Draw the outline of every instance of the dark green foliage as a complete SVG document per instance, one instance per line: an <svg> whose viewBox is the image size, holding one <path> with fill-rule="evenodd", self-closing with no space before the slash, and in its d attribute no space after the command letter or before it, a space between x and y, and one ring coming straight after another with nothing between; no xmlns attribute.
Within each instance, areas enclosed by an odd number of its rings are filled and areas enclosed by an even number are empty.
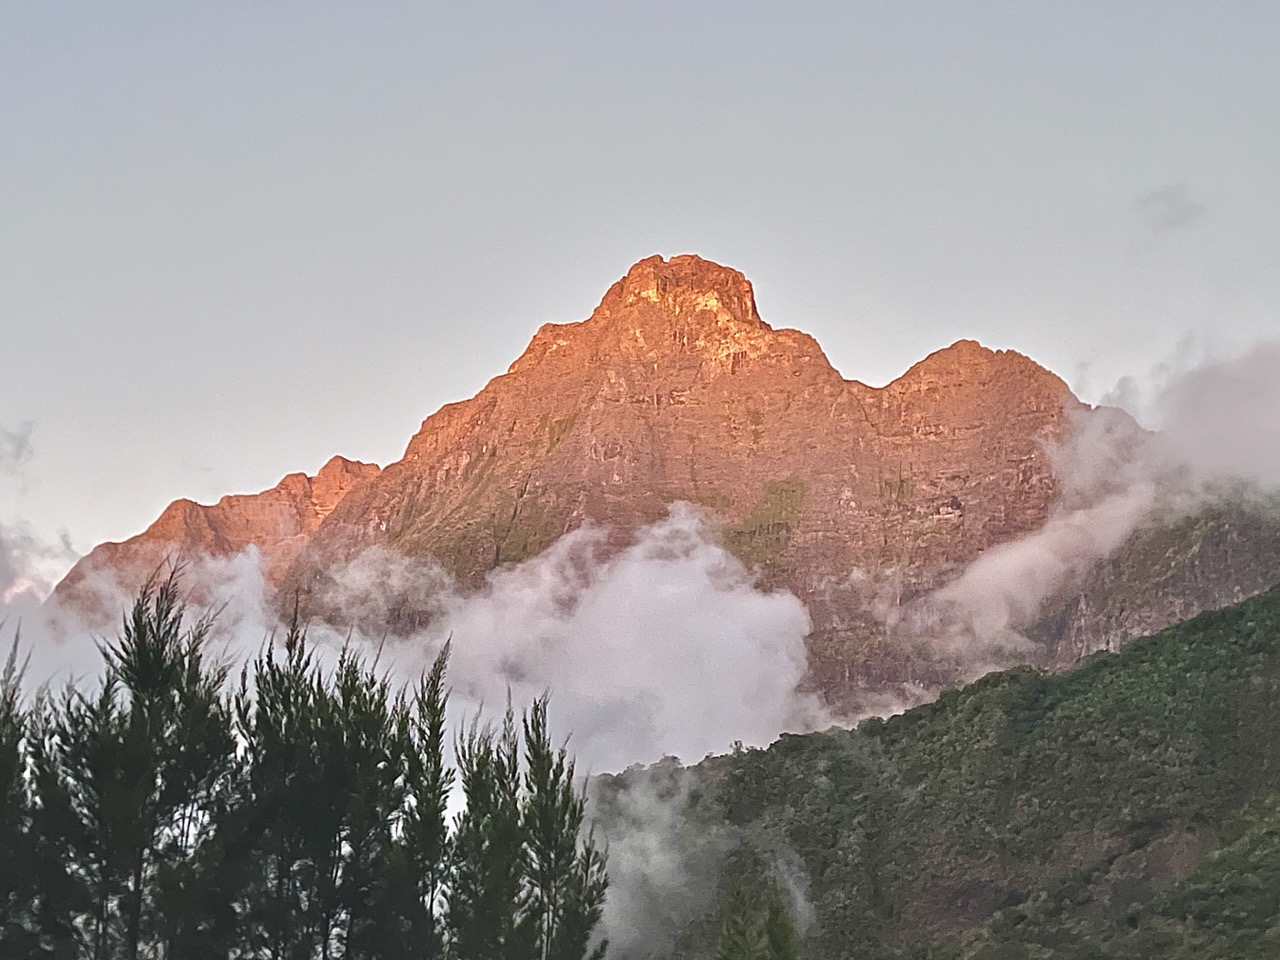
<svg viewBox="0 0 1280 960"><path fill-rule="evenodd" d="M520 819L519 742L510 708L499 730L474 726L458 741L457 754L466 807L458 820L454 841L454 867L448 905L448 925L455 954L465 960L494 960L532 955L533 932L525 923L528 892L522 882L522 831Z"/></svg>
<svg viewBox="0 0 1280 960"><path fill-rule="evenodd" d="M203 621L185 629L175 575L145 587L126 618L120 640L104 649L106 669L100 688L92 695L69 689L59 703L43 703L33 728L32 761L39 805L34 821L44 846L51 847L64 870L49 877L58 890L48 892L50 912L67 917L65 928L45 931L55 943L74 938L85 956L136 958L159 948L168 953L201 946L220 906L203 886L212 876L194 871L194 865L210 858L232 773L234 752L229 711L219 692L226 672L205 662L202 648L209 624Z"/></svg>
<svg viewBox="0 0 1280 960"><path fill-rule="evenodd" d="M33 823L33 799L27 771L27 738L28 718L20 699L22 671L18 664L18 641L16 637L0 679L0 942L13 945L15 951L34 956L38 951L39 911L40 897L37 861L38 851Z"/></svg>
<svg viewBox="0 0 1280 960"><path fill-rule="evenodd" d="M730 896L725 909L715 956L717 960L763 960L766 946L765 936L754 906L741 891L735 890Z"/></svg>
<svg viewBox="0 0 1280 960"><path fill-rule="evenodd" d="M742 887L734 887L729 893L723 906L719 938L715 953L716 960L798 960L797 934L788 909L781 894L773 884L768 884L762 892L752 894Z"/></svg>
<svg viewBox="0 0 1280 960"><path fill-rule="evenodd" d="M598 960L606 952L604 943L589 951L591 934L600 919L607 886L603 857L589 836L580 841L585 814L585 795L574 786L574 765L565 747L554 748L548 730L547 701L545 697L535 702L523 722L523 735L526 763L521 821L525 838L523 871L528 883L527 913L540 960L570 960L586 956Z"/></svg>
<svg viewBox="0 0 1280 960"><path fill-rule="evenodd" d="M348 649L330 671L316 664L296 617L277 654L271 646L242 673L238 690L227 692L227 669L206 659L209 620L185 621L176 574L144 588L124 622L119 640L104 647L105 669L99 686L23 705L16 642L0 684L0 957L102 960L246 958L348 960L416 958L582 960L588 952L606 891L602 858L583 829L583 801L565 750L550 747L543 700L523 718L523 740L513 713L498 732L474 725L458 749L467 806L451 831L445 815L455 774L445 760L446 650L413 690L400 691Z"/></svg>
<svg viewBox="0 0 1280 960"><path fill-rule="evenodd" d="M775 894L766 901L763 927L765 940L765 957L769 960L797 960L799 955L797 934L789 912L780 895Z"/></svg>
<svg viewBox="0 0 1280 960"><path fill-rule="evenodd" d="M402 936L419 945L419 956L432 957L443 954L444 931L439 909L451 872L452 841L446 817L448 799L455 780L455 772L444 763L446 692L444 682L449 652L447 645L414 692L408 713L409 749L404 759L405 791L409 802L404 809L397 855L385 874L387 886L410 898L403 908Z"/></svg>
<svg viewBox="0 0 1280 960"><path fill-rule="evenodd" d="M767 750L749 750L704 764L693 817L730 824L743 838L736 859L758 865L796 857L807 881L815 917L802 943L807 957L819 958L1043 958L1280 957L1280 593L1279 589L1234 608L1206 614L1062 674L1050 675L1028 668L996 674L893 719L868 721L856 730L783 738ZM681 957L715 957L715 943L690 935ZM747 875L730 869L726 884Z"/></svg>

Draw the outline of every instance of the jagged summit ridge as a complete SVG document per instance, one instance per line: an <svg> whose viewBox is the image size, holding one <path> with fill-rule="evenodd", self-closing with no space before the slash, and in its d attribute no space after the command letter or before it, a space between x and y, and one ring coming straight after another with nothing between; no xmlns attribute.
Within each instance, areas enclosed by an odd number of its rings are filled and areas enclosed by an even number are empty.
<svg viewBox="0 0 1280 960"><path fill-rule="evenodd" d="M962 341L935 353L883 389L842 378L813 338L799 330L773 328L760 318L751 284L741 272L693 255L641 259L611 286L586 320L543 325L518 360L473 398L447 405L426 419L399 461L324 495L327 472L342 480L346 469L328 466L301 490L301 475L262 495L260 520L244 524L222 505L180 508L186 518L166 532L175 542L203 549L253 543L271 557L272 581L310 616L338 618L334 588L345 564L370 547L432 560L466 584L478 584L493 568L532 557L584 522L599 524L622 544L638 527L661 518L675 500L697 503L715 517L725 546L760 573L762 586L790 588L809 605L815 627L812 649L818 668L856 682L849 665L876 658L885 674L902 675L891 653L876 645L871 589L903 597L933 588L988 547L1039 527L1057 490L1045 448L1067 428L1067 413L1081 407L1060 379L1020 354ZM418 624L428 612L392 601L403 626ZM308 504L281 525L275 501Z"/></svg>
<svg viewBox="0 0 1280 960"><path fill-rule="evenodd" d="M95 613L104 589L111 594L117 587L128 593L166 561L231 557L251 546L258 550L265 564L264 574L270 584L278 582L308 539L353 488L379 475L381 467L335 455L313 477L301 472L287 474L276 485L260 493L223 495L215 504L201 504L186 498L172 502L145 531L123 542L100 544L78 561L53 592L54 602L70 603Z"/></svg>
<svg viewBox="0 0 1280 960"><path fill-rule="evenodd" d="M658 254L638 261L607 292L589 318L581 321L543 324L523 353L509 367L508 374L557 376L557 368L588 364L602 371L622 369L629 363L649 366L651 372L685 373L706 377L738 372L747 364L766 360L773 363L788 360L803 362L819 375L832 381L843 380L812 336L798 330L772 327L759 316L752 285L741 272L691 253L665 259ZM1045 378L1055 392L1070 393L1065 382L1023 354L1008 350L993 350L972 339L961 339L928 355L883 389L906 390L921 382L959 387L1014 370L1022 377ZM872 395L880 392L855 379L844 381ZM548 370L534 372L545 363Z"/></svg>

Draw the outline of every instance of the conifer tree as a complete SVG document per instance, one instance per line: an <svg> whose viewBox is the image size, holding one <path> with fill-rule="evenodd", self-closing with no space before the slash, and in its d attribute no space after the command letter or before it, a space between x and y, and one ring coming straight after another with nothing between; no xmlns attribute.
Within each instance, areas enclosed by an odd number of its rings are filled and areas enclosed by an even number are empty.
<svg viewBox="0 0 1280 960"><path fill-rule="evenodd" d="M455 774L445 760L447 646L412 692L400 691L348 648L329 671L313 658L296 615L278 651L271 645L243 671L235 695L225 692L226 669L204 655L210 620L186 621L175 572L141 590L116 641L102 646L106 666L96 688L69 689L23 708L15 651L0 686L0 955L75 960L391 960L446 957L456 960L585 960L606 890L603 857L583 831L584 805L567 751L550 745L545 698L517 726L511 707L497 729L473 723L455 747L466 806L450 829L445 817Z"/></svg>
<svg viewBox="0 0 1280 960"><path fill-rule="evenodd" d="M765 957L769 960L799 960L798 936L784 898L776 886L771 886L766 898L763 931L765 942Z"/></svg>
<svg viewBox="0 0 1280 960"><path fill-rule="evenodd" d="M533 703L523 722L526 770L522 818L526 838L524 870L528 889L526 922L531 926L536 960L578 960L588 955L590 936L601 916L607 884L602 858L590 836L582 837L586 795L574 785L574 767L565 747L553 748L548 728L546 696ZM589 953L594 958L603 957L606 945L602 943Z"/></svg>
<svg viewBox="0 0 1280 960"><path fill-rule="evenodd" d="M729 896L725 907L715 960L765 960L766 943L755 903L740 889L735 889Z"/></svg>
<svg viewBox="0 0 1280 960"><path fill-rule="evenodd" d="M521 814L519 744L513 713L509 705L500 729L480 726L477 720L457 741L456 751L465 806L456 823L447 913L451 957L460 960L517 960L531 956L532 936L525 918L526 893L523 881L524 838Z"/></svg>
<svg viewBox="0 0 1280 960"><path fill-rule="evenodd" d="M302 625L295 614L284 639L282 658L270 646L242 675L236 702L236 728L243 745L247 775L238 813L242 834L254 838L259 868L252 875L246 901L243 948L251 955L264 955L274 960L308 959L314 952L315 881L321 844L316 842L316 808L328 802L319 783L316 735L319 721L317 669L311 653L305 649Z"/></svg>
<svg viewBox="0 0 1280 960"><path fill-rule="evenodd" d="M797 960L799 953L795 928L781 892L771 881L762 893L753 896L741 887L735 887L728 896L724 907L720 937L716 954L717 960Z"/></svg>
<svg viewBox="0 0 1280 960"><path fill-rule="evenodd" d="M443 900L449 873L451 842L447 820L447 808L455 773L445 762L446 713L448 694L444 684L450 650L447 643L414 691L408 710L409 747L405 756L405 776L408 801L401 827L400 859L390 867L393 874L403 874L404 881L389 877L388 882L397 884L397 889L414 891L412 899L403 906L401 924L407 942L412 945L414 956L425 959L441 956L444 948Z"/></svg>
<svg viewBox="0 0 1280 960"><path fill-rule="evenodd" d="M406 805L405 768L412 750L408 711L402 697L393 696L389 682L348 654L342 657L334 682L334 702L340 750L334 777L341 817L337 853L334 861L336 908L331 926L345 958L377 958L390 947L384 936L399 920L400 906L394 891L385 883L398 858L397 836Z"/></svg>
<svg viewBox="0 0 1280 960"><path fill-rule="evenodd" d="M21 636L16 632L0 681L0 944L14 955L37 955L38 942L37 915L36 849L31 795L27 767L28 714L21 701L22 670L17 662Z"/></svg>
<svg viewBox="0 0 1280 960"><path fill-rule="evenodd" d="M220 691L226 671L206 663L203 649L210 625L206 619L184 627L176 568L163 580L146 583L125 618L120 640L103 648L106 665L102 684L94 696L69 688L58 704L49 707L32 759L41 804L36 819L46 840L56 845L66 872L61 892L76 935L92 958L121 957L130 960L161 950L169 952L205 920L191 897L194 860L214 844L215 809L232 767L233 751L228 715ZM213 908L208 896L197 899L201 907ZM75 912L78 900L89 908Z"/></svg>

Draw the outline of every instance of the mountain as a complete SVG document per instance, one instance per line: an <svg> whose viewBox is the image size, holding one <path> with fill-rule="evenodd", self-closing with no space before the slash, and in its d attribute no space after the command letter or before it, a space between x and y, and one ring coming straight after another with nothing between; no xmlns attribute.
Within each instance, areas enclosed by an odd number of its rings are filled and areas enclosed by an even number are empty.
<svg viewBox="0 0 1280 960"><path fill-rule="evenodd" d="M766 750L742 750L683 770L671 763L596 780L596 816L606 838L613 838L659 784L680 813L649 841L661 852L660 836L679 842L682 860L707 884L655 905L645 924L677 934L669 947L652 955L693 960L713 957L721 912L736 892L772 883L789 893L810 960L856 957L866 960L1145 960L1152 957L1247 960L1280 955L1280 593L1280 587L1235 607L1204 614L1058 674L1023 667L993 675L891 719L865 721L858 729L785 737Z"/></svg>
<svg viewBox="0 0 1280 960"><path fill-rule="evenodd" d="M435 560L466 582L476 583L492 568L537 554L566 532L588 522L608 527L619 541L681 500L703 505L720 519L725 544L748 564L760 566L764 586L786 586L808 603L815 619L814 652L840 672L850 659L869 660L859 645L884 632L865 607L866 584L888 582L901 598L926 591L989 547L1042 525L1056 492L1045 444L1063 435L1070 412L1084 409L1060 379L1022 355L961 341L926 358L883 389L842 378L807 334L770 328L757 313L752 286L741 273L693 256L643 259L612 287L587 321L542 326L520 358L472 399L447 406L426 420L400 460L346 498L318 530L285 576L284 587L309 599L311 610L332 616L339 612L324 605L334 567L371 546Z"/></svg>
<svg viewBox="0 0 1280 960"><path fill-rule="evenodd" d="M865 692L905 683L933 689L956 680L956 670L891 637L885 625L895 612L952 579L985 550L1042 528L1060 491L1047 450L1096 413L1075 398L1061 379L1023 355L962 340L925 358L888 386L873 388L836 372L812 337L795 330L771 328L758 314L751 282L735 270L688 255L642 259L609 289L588 320L543 326L514 364L473 398L445 406L425 421L400 460L382 470L345 461L335 492L316 508L305 477L290 477L274 490L205 507L179 500L140 538L96 549L59 585L57 599L73 603L91 575L113 570L128 584L167 550L224 555L254 543L268 559L268 580L308 615L337 621L345 617L334 588L347 562L371 548L438 564L466 585L477 585L491 569L535 556L567 532L589 523L606 528L616 546L679 500L699 504L715 516L725 546L758 571L762 586L789 588L807 604L814 624L809 644L813 683L834 703L852 704ZM1271 549L1279 525L1269 523L1192 578L1168 569L1143 568L1144 576L1167 587L1163 600L1093 615L1101 597L1065 593L1036 627L1042 653L1023 656L1058 663L1117 641L1116 631L1163 626L1179 615L1237 599L1235 578L1254 592L1280 579L1280 549ZM410 630L431 616L409 594L385 605L398 611L390 629ZM1119 595L1103 571L1096 590ZM1163 560L1137 548L1136 565Z"/></svg>
<svg viewBox="0 0 1280 960"><path fill-rule="evenodd" d="M224 496L214 505L202 505L186 499L174 501L146 531L121 543L103 543L79 560L54 590L53 602L74 604L89 613L103 613L115 618L120 596L129 596L137 586L167 561L230 558L253 546L260 553L267 582L276 585L305 543L351 490L379 475L380 467L335 456L313 477L299 472L285 476L276 486L256 494Z"/></svg>

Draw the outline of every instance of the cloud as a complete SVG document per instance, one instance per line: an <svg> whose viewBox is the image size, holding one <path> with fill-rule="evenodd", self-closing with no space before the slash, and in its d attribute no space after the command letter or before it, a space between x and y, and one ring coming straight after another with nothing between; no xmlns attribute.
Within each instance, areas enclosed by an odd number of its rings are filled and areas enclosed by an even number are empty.
<svg viewBox="0 0 1280 960"><path fill-rule="evenodd" d="M25 523L18 522L0 523L0 599L7 603L22 595L29 595L41 602L50 592L58 576L77 556L65 535L58 541L49 541L35 535Z"/></svg>
<svg viewBox="0 0 1280 960"><path fill-rule="evenodd" d="M63 651L54 649L42 604L58 579L77 556L65 533L55 539L39 536L22 517L0 516L0 651L7 655L9 645L21 634L24 659L30 659L26 680L37 686L77 657L68 658ZM0 427L0 480L12 480L21 491L23 483L23 469L33 456L34 422L27 421L14 428Z"/></svg>
<svg viewBox="0 0 1280 960"><path fill-rule="evenodd" d="M804 639L811 626L804 605L789 592L759 590L752 573L715 541L708 516L688 504L674 504L666 518L639 531L630 545L611 555L603 530L584 528L566 535L542 554L517 566L493 572L479 590L464 590L439 569L376 550L366 552L335 575L339 587L332 595L353 622L384 623L390 605L432 612L430 626L410 637L389 638L382 646L383 663L409 677L421 671L445 639L452 638L451 680L456 695L471 703L503 704L509 689L518 704L550 690L556 717L564 732L573 731L575 752L590 770L614 770L671 755L694 762L710 752L725 752L735 740L764 746L782 733L828 725L830 719L816 699L798 690L808 668Z"/></svg>
<svg viewBox="0 0 1280 960"><path fill-rule="evenodd" d="M10 604L23 597L39 602L47 596L56 580L76 557L66 533L53 540L37 535L22 518L0 517L0 604ZM15 478L21 488L23 468L33 455L34 422L28 421L15 428L0 428L0 478Z"/></svg>
<svg viewBox="0 0 1280 960"><path fill-rule="evenodd" d="M1038 621L1048 601L1074 588L1097 563L1110 556L1144 525L1190 514L1225 499L1262 506L1280 490L1280 340L1259 344L1239 356L1183 366L1184 359L1158 367L1145 385L1135 378L1122 382L1112 396L1122 396L1160 429L1147 432L1125 411L1103 407L1074 416L1067 441L1051 450L1060 497L1044 526L1022 537L987 550L954 580L891 617L889 627L902 641L918 643L971 676L1026 659L1033 649L1023 633Z"/></svg>
<svg viewBox="0 0 1280 960"><path fill-rule="evenodd" d="M691 763L710 753L728 751L735 741L766 746L780 734L830 726L831 718L816 697L800 690L808 669L805 638L811 626L805 606L790 592L761 590L753 574L719 544L708 514L678 502L662 520L638 531L627 546L611 552L605 530L584 527L563 537L537 557L492 573L479 588L465 588L437 566L374 547L334 572L334 586L326 597L352 629L312 624L308 635L323 656L331 660L343 646L355 643L400 681L415 682L447 640L452 642L450 679L457 711L504 707L509 692L516 708L549 691L558 733L571 736L582 769L600 772L674 756ZM256 550L225 558L184 557L184 581L197 605L219 608L218 635L231 659L246 661L279 626ZM132 598L107 569L79 588L114 620ZM386 636L383 626L405 609L430 614L429 623L406 635ZM60 610L65 636L94 631L104 622L78 623L73 611Z"/></svg>
<svg viewBox="0 0 1280 960"><path fill-rule="evenodd" d="M1190 198L1184 184L1173 184L1144 195L1135 202L1135 210L1144 223L1155 233L1164 233L1188 228L1202 221L1208 214L1208 209Z"/></svg>
<svg viewBox="0 0 1280 960"><path fill-rule="evenodd" d="M26 421L14 429L0 428L0 474L18 475L19 471L31 457L33 452L32 437L35 425L33 421Z"/></svg>
<svg viewBox="0 0 1280 960"><path fill-rule="evenodd" d="M1280 488L1280 340L1259 343L1241 355L1223 360L1211 360L1172 378L1162 389L1151 412L1162 435L1162 443L1169 457L1188 466L1202 484L1218 481L1239 481L1265 489Z"/></svg>

